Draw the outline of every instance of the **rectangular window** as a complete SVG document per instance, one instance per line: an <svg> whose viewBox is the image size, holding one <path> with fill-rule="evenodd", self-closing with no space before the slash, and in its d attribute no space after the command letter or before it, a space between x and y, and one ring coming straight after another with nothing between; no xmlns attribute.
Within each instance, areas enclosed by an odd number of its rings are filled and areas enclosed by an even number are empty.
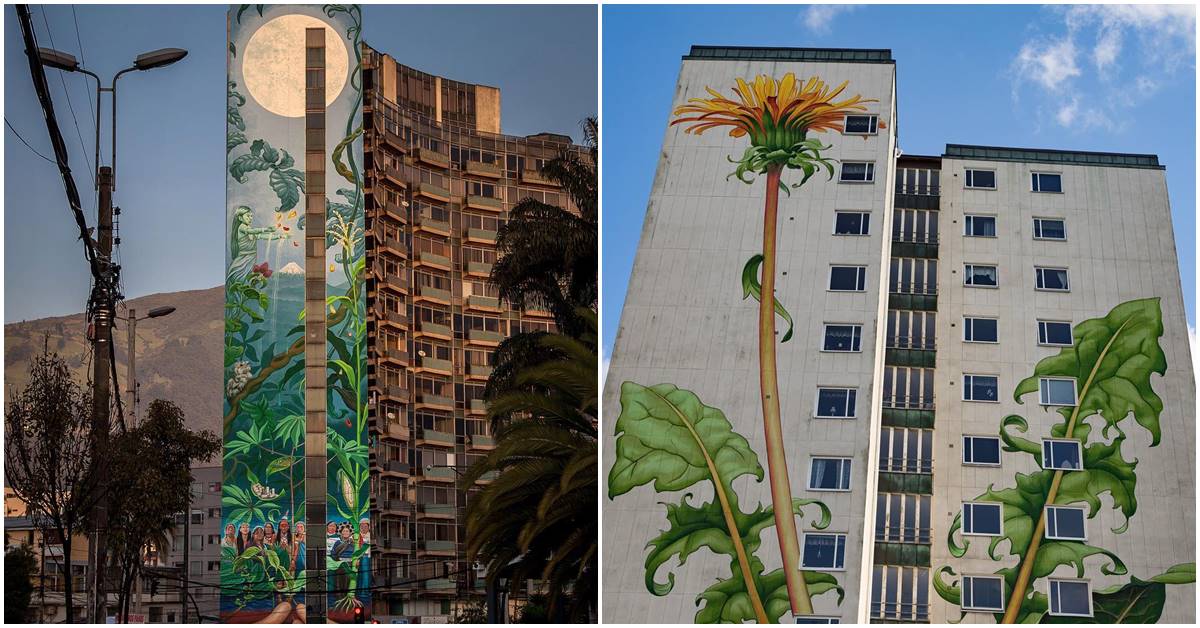
<svg viewBox="0 0 1200 628"><path fill-rule="evenodd" d="M964 317L964 341L969 342L990 343L994 343L998 342L998 320L994 318Z"/></svg>
<svg viewBox="0 0 1200 628"><path fill-rule="evenodd" d="M876 165L872 162L848 162L842 162L840 181L845 182L873 182L874 178L874 167Z"/></svg>
<svg viewBox="0 0 1200 628"><path fill-rule="evenodd" d="M965 173L966 185L967 188L985 189L996 189L996 176L994 170L966 169Z"/></svg>
<svg viewBox="0 0 1200 628"><path fill-rule="evenodd" d="M802 567L808 569L832 571L844 570L846 539L846 534L805 533L802 558Z"/></svg>
<svg viewBox="0 0 1200 628"><path fill-rule="evenodd" d="M964 285L976 287L994 287L998 286L998 268L994 265L964 264Z"/></svg>
<svg viewBox="0 0 1200 628"><path fill-rule="evenodd" d="M856 388L818 388L817 403L815 414L816 418L854 418L856 414Z"/></svg>
<svg viewBox="0 0 1200 628"><path fill-rule="evenodd" d="M794 624L840 624L840 619L832 617L806 616L794 616Z"/></svg>
<svg viewBox="0 0 1200 628"><path fill-rule="evenodd" d="M833 352L861 352L861 338L862 326L855 324L826 324L823 350Z"/></svg>
<svg viewBox="0 0 1200 628"><path fill-rule="evenodd" d="M865 290L866 274L867 270L865 266L831 266L829 285L829 291L845 291L860 292Z"/></svg>
<svg viewBox="0 0 1200 628"><path fill-rule="evenodd" d="M999 466L1001 462L1001 452L1000 441L999 437L963 435L963 465Z"/></svg>
<svg viewBox="0 0 1200 628"><path fill-rule="evenodd" d="M885 340L888 348L931 350L935 349L936 329L936 313L931 311L913 310L893 310L888 311Z"/></svg>
<svg viewBox="0 0 1200 628"><path fill-rule="evenodd" d="M1075 380L1067 378L1039 378L1039 396L1041 405L1064 406L1076 406L1076 399Z"/></svg>
<svg viewBox="0 0 1200 628"><path fill-rule="evenodd" d="M1045 535L1047 539L1059 540L1082 541L1086 540L1085 520L1085 511L1081 508L1058 506L1046 506L1046 522Z"/></svg>
<svg viewBox="0 0 1200 628"><path fill-rule="evenodd" d="M916 473L927 474L932 472L933 431L928 429L893 427L883 427L881 430L879 470L884 472L901 473Z"/></svg>
<svg viewBox="0 0 1200 628"><path fill-rule="evenodd" d="M1036 279L1036 287L1038 290L1051 291L1069 291L1069 287L1068 270L1064 268L1051 268L1035 267Z"/></svg>
<svg viewBox="0 0 1200 628"><path fill-rule="evenodd" d="M1032 192L1039 192L1062 193L1061 173L1042 173L1034 172L1032 175Z"/></svg>
<svg viewBox="0 0 1200 628"><path fill-rule="evenodd" d="M879 493L877 497L876 526L876 540L884 542L928 544L931 539L931 495L891 493Z"/></svg>
<svg viewBox="0 0 1200 628"><path fill-rule="evenodd" d="M961 610L966 611L1002 612L1004 608L1003 587L1004 578L997 576L964 576L962 580L962 597Z"/></svg>
<svg viewBox="0 0 1200 628"><path fill-rule="evenodd" d="M938 210L896 209L893 212L893 241L900 242L926 244L938 244Z"/></svg>
<svg viewBox="0 0 1200 628"><path fill-rule="evenodd" d="M892 257L890 261L889 272L889 291L893 293L906 294L919 294L932 295L937 293L937 259Z"/></svg>
<svg viewBox="0 0 1200 628"><path fill-rule="evenodd" d="M1089 582L1081 580L1049 579L1050 614L1056 616L1091 617L1093 613L1092 608L1092 599Z"/></svg>
<svg viewBox="0 0 1200 628"><path fill-rule="evenodd" d="M1081 445L1080 441L1061 439L1043 439L1043 461L1042 465L1044 469L1067 470L1078 470L1082 468L1081 461Z"/></svg>
<svg viewBox="0 0 1200 628"><path fill-rule="evenodd" d="M964 374L963 379L963 401L978 401L993 402L998 401L998 377L991 375L976 375Z"/></svg>
<svg viewBox="0 0 1200 628"><path fill-rule="evenodd" d="M928 613L929 591L929 569L922 567L906 567L886 565L874 565L871 586L871 618L876 619L910 622L926 622L930 619Z"/></svg>
<svg viewBox="0 0 1200 628"><path fill-rule="evenodd" d="M884 370L883 395L883 407L905 409L930 410L934 408L934 395L933 391L934 371L930 368L908 367L885 365Z"/></svg>
<svg viewBox="0 0 1200 628"><path fill-rule="evenodd" d="M852 459L846 458L812 457L811 462L809 484L809 489L816 491L850 491L850 475Z"/></svg>
<svg viewBox="0 0 1200 628"><path fill-rule="evenodd" d="M1071 323L1067 322L1045 321L1038 320L1038 341L1040 345L1059 346L1071 346L1073 343Z"/></svg>
<svg viewBox="0 0 1200 628"><path fill-rule="evenodd" d="M869 235L869 222L870 214L867 212L847 212L839 211L835 213L835 235Z"/></svg>
<svg viewBox="0 0 1200 628"><path fill-rule="evenodd" d="M969 502L963 504L963 534L969 535L992 536L1002 536L1002 506L998 503L989 503Z"/></svg>
<svg viewBox="0 0 1200 628"><path fill-rule="evenodd" d="M879 116L873 115L846 115L843 134L873 135L877 133L878 128L877 121Z"/></svg>
<svg viewBox="0 0 1200 628"><path fill-rule="evenodd" d="M1065 223L1063 219L1034 218L1034 238L1045 240L1066 240Z"/></svg>
<svg viewBox="0 0 1200 628"><path fill-rule="evenodd" d="M964 235L970 237L996 237L996 216L971 215L965 215L965 231Z"/></svg>

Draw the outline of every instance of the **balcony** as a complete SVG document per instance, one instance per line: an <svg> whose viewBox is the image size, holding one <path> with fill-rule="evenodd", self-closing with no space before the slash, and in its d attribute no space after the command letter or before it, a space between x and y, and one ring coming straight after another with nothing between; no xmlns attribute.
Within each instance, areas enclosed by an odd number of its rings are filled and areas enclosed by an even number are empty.
<svg viewBox="0 0 1200 628"><path fill-rule="evenodd" d="M442 578L427 580L423 581L423 586L427 591L434 592L452 594L456 593L456 585L454 581ZM426 551L438 551L426 547ZM449 552L453 552L453 547L450 548ZM427 540L426 544L433 543Z"/></svg>
<svg viewBox="0 0 1200 628"><path fill-rule="evenodd" d="M497 312L501 310L500 303L498 298L479 295L469 295L466 300L466 304L469 309L483 310L488 311Z"/></svg>
<svg viewBox="0 0 1200 628"><path fill-rule="evenodd" d="M383 249L396 254L404 258L408 258L408 248L400 238L384 236L376 240Z"/></svg>
<svg viewBox="0 0 1200 628"><path fill-rule="evenodd" d="M489 244L495 244L497 237L497 231L471 227L466 229L465 234L466 239L471 242Z"/></svg>
<svg viewBox="0 0 1200 628"><path fill-rule="evenodd" d="M408 427L398 422L393 421L384 423L383 428L383 434L390 438L406 441L409 441L411 435Z"/></svg>
<svg viewBox="0 0 1200 628"><path fill-rule="evenodd" d="M484 450L490 450L495 448L495 441L494 436L481 434L470 435L468 439L468 445L471 449Z"/></svg>
<svg viewBox="0 0 1200 628"><path fill-rule="evenodd" d="M407 462L390 460L383 463L382 468L385 472L409 475L411 471L411 465Z"/></svg>
<svg viewBox="0 0 1200 628"><path fill-rule="evenodd" d="M404 178L399 168L387 165L384 165L377 169L391 183L403 189L407 189L408 183Z"/></svg>
<svg viewBox="0 0 1200 628"><path fill-rule="evenodd" d="M450 291L434 288L427 286L421 286L415 296L416 299L431 300L448 305L452 297Z"/></svg>
<svg viewBox="0 0 1200 628"><path fill-rule="evenodd" d="M389 288L391 288L403 293L407 294L409 290L409 282L407 277L407 273L399 274L386 274L379 270L377 277L380 277L380 283Z"/></svg>
<svg viewBox="0 0 1200 628"><path fill-rule="evenodd" d="M457 479L456 469L449 467L443 467L434 466L434 467L425 469L422 477L429 480L447 482L455 482Z"/></svg>
<svg viewBox="0 0 1200 628"><path fill-rule="evenodd" d="M420 264L434 267L449 271L452 269L450 260L446 256L439 255L426 251L421 251L417 257L417 262Z"/></svg>
<svg viewBox="0 0 1200 628"><path fill-rule="evenodd" d="M441 409L453 410L453 399L448 397L426 393L420 393L417 402L418 406L422 406Z"/></svg>
<svg viewBox="0 0 1200 628"><path fill-rule="evenodd" d="M547 178L538 171L526 169L520 173L520 181L523 183L557 187L557 183Z"/></svg>
<svg viewBox="0 0 1200 628"><path fill-rule="evenodd" d="M381 396L387 399L401 401L407 403L410 399L410 391L404 387L396 385L380 385L377 388Z"/></svg>
<svg viewBox="0 0 1200 628"><path fill-rule="evenodd" d="M503 172L499 165L485 163L477 161L469 160L466 163L465 172L469 174L484 177L495 179L499 179L503 177Z"/></svg>
<svg viewBox="0 0 1200 628"><path fill-rule="evenodd" d="M467 274L477 276L486 277L490 276L493 266L491 263L482 262L468 261L465 269Z"/></svg>
<svg viewBox="0 0 1200 628"><path fill-rule="evenodd" d="M452 332L450 327L446 325L442 325L428 322L421 322L416 332L421 335L437 337L449 340L452 339Z"/></svg>
<svg viewBox="0 0 1200 628"><path fill-rule="evenodd" d="M425 371L431 371L440 372L450 376L453 372L453 363L449 360L440 359L429 357L419 357L416 368Z"/></svg>
<svg viewBox="0 0 1200 628"><path fill-rule="evenodd" d="M472 414L477 414L482 415L487 413L487 403L481 399L471 399L468 405L468 412Z"/></svg>
<svg viewBox="0 0 1200 628"><path fill-rule="evenodd" d="M468 364L467 374L472 377L485 379L491 376L493 370L492 366L488 365Z"/></svg>
<svg viewBox="0 0 1200 628"><path fill-rule="evenodd" d="M465 200L465 206L468 208L477 209L499 213L503 210L503 204L501 200L496 198L484 196L468 195Z"/></svg>
<svg viewBox="0 0 1200 628"><path fill-rule="evenodd" d="M467 337L468 341L483 344L496 345L504 340L504 336L500 333L481 329L472 329L467 331Z"/></svg>
<svg viewBox="0 0 1200 628"><path fill-rule="evenodd" d="M897 366L908 366L934 368L936 361L936 355L933 338L925 338L915 339L904 335L886 338L885 364Z"/></svg>
<svg viewBox="0 0 1200 628"><path fill-rule="evenodd" d="M418 148L415 155L416 159L420 162L425 164L443 169L448 169L450 165L450 155L426 148Z"/></svg>
<svg viewBox="0 0 1200 628"><path fill-rule="evenodd" d="M408 210L404 207L398 204L386 200L386 196L377 193L375 197L378 203L378 207L382 209L384 213L402 223L408 223Z"/></svg>
<svg viewBox="0 0 1200 628"><path fill-rule="evenodd" d="M417 186L416 190L419 195L435 200L443 202L449 202L450 198L450 192L446 189L436 185L422 182Z"/></svg>
<svg viewBox="0 0 1200 628"><path fill-rule="evenodd" d="M410 361L409 354L404 350L394 347L383 346L376 349L376 356L380 359L398 362L407 366Z"/></svg>
<svg viewBox="0 0 1200 628"><path fill-rule="evenodd" d="M937 233L915 233L910 231L902 233L893 233L892 255L896 257L907 257L936 259L938 255L939 245Z"/></svg>
<svg viewBox="0 0 1200 628"><path fill-rule="evenodd" d="M420 428L418 431L417 443L453 447L455 443L455 434L430 429ZM437 471L440 467L435 467L425 472L427 476L433 471ZM453 468L445 470L453 472Z"/></svg>
<svg viewBox="0 0 1200 628"><path fill-rule="evenodd" d="M383 552L412 552L415 548L415 544L412 540L404 538L391 536L384 536L379 538L381 542L378 549Z"/></svg>
<svg viewBox="0 0 1200 628"><path fill-rule="evenodd" d="M438 219L422 214L418 214L414 219L415 227L419 230L433 233L438 235L449 236L451 232L451 227L448 221Z"/></svg>
<svg viewBox="0 0 1200 628"><path fill-rule="evenodd" d="M398 497L390 498L376 498L374 502L382 512L383 515L396 515L403 516L415 512L415 505L410 501L406 499Z"/></svg>
<svg viewBox="0 0 1200 628"><path fill-rule="evenodd" d="M434 518L455 518L457 509L454 504L421 504L418 508L420 514L427 517Z"/></svg>
<svg viewBox="0 0 1200 628"><path fill-rule="evenodd" d="M937 283L916 283L892 282L889 286L889 296L888 301L889 309L937 311Z"/></svg>
<svg viewBox="0 0 1200 628"><path fill-rule="evenodd" d="M402 313L382 308L378 310L377 319L380 321L396 325L407 328L408 324L407 317Z"/></svg>

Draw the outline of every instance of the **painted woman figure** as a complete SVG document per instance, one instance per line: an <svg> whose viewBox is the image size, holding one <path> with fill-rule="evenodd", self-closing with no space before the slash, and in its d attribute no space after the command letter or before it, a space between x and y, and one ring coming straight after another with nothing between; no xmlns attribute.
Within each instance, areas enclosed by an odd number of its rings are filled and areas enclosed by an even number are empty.
<svg viewBox="0 0 1200 628"><path fill-rule="evenodd" d="M225 525L225 533L220 544L222 548L229 547L237 548L239 544L236 535L236 529L233 523Z"/></svg>
<svg viewBox="0 0 1200 628"><path fill-rule="evenodd" d="M269 521L264 524L265 540L264 546L267 548L273 548L276 543L276 535L274 525Z"/></svg>
<svg viewBox="0 0 1200 628"><path fill-rule="evenodd" d="M294 539L292 546L292 563L293 569L297 575L305 570L306 534L306 527L304 522L300 521L296 523Z"/></svg>
<svg viewBox="0 0 1200 628"><path fill-rule="evenodd" d="M331 521L327 524L326 531L326 547L328 555L332 556L333 549L338 540L338 526L335 522Z"/></svg>
<svg viewBox="0 0 1200 628"><path fill-rule="evenodd" d="M240 524L236 542L237 546L237 552L239 556L249 547L253 544L249 522L244 522Z"/></svg>
<svg viewBox="0 0 1200 628"><path fill-rule="evenodd" d="M255 228L251 226L253 219L253 210L246 206L239 206L235 211L229 244L229 251L231 258L226 277L241 280L250 274L252 267L258 256L258 240L273 240L285 238L286 234L280 232L274 227Z"/></svg>
<svg viewBox="0 0 1200 628"><path fill-rule="evenodd" d="M290 555L291 549L292 536L289 522L286 518L282 518L279 523L277 538L277 545L286 549Z"/></svg>
<svg viewBox="0 0 1200 628"><path fill-rule="evenodd" d="M339 530L339 539L335 542L331 553L331 557L337 560L344 560L350 558L353 554L355 549L355 545L353 537L353 531L349 523L343 523Z"/></svg>
<svg viewBox="0 0 1200 628"><path fill-rule="evenodd" d="M363 553L357 567L358 571L357 574L358 590L363 591L368 591L370 584L370 554L369 547L371 543L371 526L369 518L362 518L359 523L359 528L358 547L368 546L368 550Z"/></svg>
<svg viewBox="0 0 1200 628"><path fill-rule="evenodd" d="M265 533L262 526L258 526L254 528L252 536L252 547L264 548Z"/></svg>

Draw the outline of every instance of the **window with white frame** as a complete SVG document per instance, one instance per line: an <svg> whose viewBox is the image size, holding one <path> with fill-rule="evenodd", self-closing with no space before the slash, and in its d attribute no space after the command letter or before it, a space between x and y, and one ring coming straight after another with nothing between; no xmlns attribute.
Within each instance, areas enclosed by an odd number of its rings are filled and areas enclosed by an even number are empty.
<svg viewBox="0 0 1200 628"><path fill-rule="evenodd" d="M1063 439L1043 439L1043 461L1042 465L1044 469L1065 470L1078 470L1082 468L1081 442L1075 440Z"/></svg>
<svg viewBox="0 0 1200 628"><path fill-rule="evenodd" d="M1061 173L1056 173L1032 172L1031 191L1036 192L1062 193L1062 177Z"/></svg>
<svg viewBox="0 0 1200 628"><path fill-rule="evenodd" d="M965 316L963 320L964 328L964 342L989 343L994 343L998 342L998 319L994 318L976 317Z"/></svg>
<svg viewBox="0 0 1200 628"><path fill-rule="evenodd" d="M865 266L845 266L833 265L830 270L829 291L839 291L860 292L865 290L867 269Z"/></svg>
<svg viewBox="0 0 1200 628"><path fill-rule="evenodd" d="M930 368L885 365L882 403L885 408L924 410L931 410L934 406L933 384L934 380L934 371Z"/></svg>
<svg viewBox="0 0 1200 628"><path fill-rule="evenodd" d="M995 170L975 169L969 168L965 170L965 182L967 188L984 189L996 189L996 174Z"/></svg>
<svg viewBox="0 0 1200 628"><path fill-rule="evenodd" d="M928 474L932 472L933 431L929 429L893 427L882 427L880 431L879 470L883 472Z"/></svg>
<svg viewBox="0 0 1200 628"><path fill-rule="evenodd" d="M886 332L886 348L933 350L935 346L936 331L936 313L932 311L914 310L889 310L887 315Z"/></svg>
<svg viewBox="0 0 1200 628"><path fill-rule="evenodd" d="M803 536L802 568L823 571L844 571L846 539L846 534L805 532Z"/></svg>
<svg viewBox="0 0 1200 628"><path fill-rule="evenodd" d="M996 217L985 215L969 215L965 215L965 224L964 235L970 237L988 237L992 238L996 237Z"/></svg>
<svg viewBox="0 0 1200 628"><path fill-rule="evenodd" d="M1034 238L1042 240L1066 240L1065 220L1061 219L1047 218L1034 218Z"/></svg>
<svg viewBox="0 0 1200 628"><path fill-rule="evenodd" d="M1083 580L1069 579L1052 579L1048 579L1050 607L1050 614L1056 616L1089 617L1093 616L1092 601L1089 582Z"/></svg>
<svg viewBox="0 0 1200 628"><path fill-rule="evenodd" d="M810 464L809 489L815 491L850 491L850 476L852 459L841 457L813 457Z"/></svg>
<svg viewBox="0 0 1200 628"><path fill-rule="evenodd" d="M1071 323L1058 321L1048 321L1038 320L1038 342L1040 345L1057 346L1069 346L1073 345L1073 339Z"/></svg>
<svg viewBox="0 0 1200 628"><path fill-rule="evenodd" d="M989 436L963 435L963 448L962 459L963 465L999 466L1001 462L1001 449L999 437Z"/></svg>
<svg viewBox="0 0 1200 628"><path fill-rule="evenodd" d="M861 114L859 115L847 115L845 118L843 134L850 135L872 135L877 134L878 128L878 115L869 115Z"/></svg>
<svg viewBox="0 0 1200 628"><path fill-rule="evenodd" d="M840 387L818 387L815 417L820 418L854 418L856 414L856 403L857 389Z"/></svg>
<svg viewBox="0 0 1200 628"><path fill-rule="evenodd" d="M1035 267L1036 281L1036 289L1046 291L1069 291L1069 285L1068 270L1064 268Z"/></svg>
<svg viewBox="0 0 1200 628"><path fill-rule="evenodd" d="M839 180L842 182L851 182L855 183L862 182L873 182L874 178L875 166L874 162L865 162L843 161Z"/></svg>
<svg viewBox="0 0 1200 628"><path fill-rule="evenodd" d="M1002 505L998 503L974 502L968 502L963 504L962 514L963 534L967 535L990 536L1002 536Z"/></svg>
<svg viewBox="0 0 1200 628"><path fill-rule="evenodd" d="M993 402L998 401L998 376L990 375L964 374L963 379L963 401L978 401Z"/></svg>
<svg viewBox="0 0 1200 628"><path fill-rule="evenodd" d="M876 564L873 568L871 588L871 619L878 619L911 622L927 622L929 618L929 569L924 567L908 567Z"/></svg>
<svg viewBox="0 0 1200 628"><path fill-rule="evenodd" d="M994 287L998 286L998 271L997 266L993 265L977 264L964 264L964 285L975 287Z"/></svg>
<svg viewBox="0 0 1200 628"><path fill-rule="evenodd" d="M1062 506L1046 506L1046 522L1045 535L1047 539L1057 540L1082 541L1086 540L1085 510L1083 508Z"/></svg>
<svg viewBox="0 0 1200 628"><path fill-rule="evenodd" d="M823 350L831 352L861 352L861 343L862 325L856 324L832 324L826 323L824 333Z"/></svg>
<svg viewBox="0 0 1200 628"><path fill-rule="evenodd" d="M962 579L961 611L1003 612L1004 608L1003 585L1004 581L1002 577L998 576L965 575Z"/></svg>
<svg viewBox="0 0 1200 628"><path fill-rule="evenodd" d="M894 257L890 259L889 289L890 293L909 294L927 294L931 295L937 293L937 259Z"/></svg>
<svg viewBox="0 0 1200 628"><path fill-rule="evenodd" d="M898 242L922 244L938 244L938 218L939 212L935 210L907 209L894 209L893 214L893 241Z"/></svg>
<svg viewBox="0 0 1200 628"><path fill-rule="evenodd" d="M931 542L931 495L895 493L879 493L877 497L876 526L876 540L881 542L926 544Z"/></svg>
<svg viewBox="0 0 1200 628"><path fill-rule="evenodd" d="M1074 379L1068 378L1039 378L1039 400L1041 405L1062 406L1076 406L1076 383Z"/></svg>
<svg viewBox="0 0 1200 628"><path fill-rule="evenodd" d="M869 212L846 211L835 211L834 235L843 235L862 236L869 235L870 227L870 216Z"/></svg>

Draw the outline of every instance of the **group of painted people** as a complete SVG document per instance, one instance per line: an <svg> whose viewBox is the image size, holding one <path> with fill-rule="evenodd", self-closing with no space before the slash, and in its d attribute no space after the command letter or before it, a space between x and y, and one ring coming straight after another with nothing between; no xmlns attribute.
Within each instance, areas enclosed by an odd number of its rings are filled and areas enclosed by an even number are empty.
<svg viewBox="0 0 1200 628"><path fill-rule="evenodd" d="M286 558L293 572L298 573L305 569L306 532L304 522L296 522L294 531L287 518L281 518L277 526L269 521L252 529L249 523L243 522L236 529L233 523L225 525L225 534L222 540L222 546L235 548L239 557L252 547L274 551Z"/></svg>

